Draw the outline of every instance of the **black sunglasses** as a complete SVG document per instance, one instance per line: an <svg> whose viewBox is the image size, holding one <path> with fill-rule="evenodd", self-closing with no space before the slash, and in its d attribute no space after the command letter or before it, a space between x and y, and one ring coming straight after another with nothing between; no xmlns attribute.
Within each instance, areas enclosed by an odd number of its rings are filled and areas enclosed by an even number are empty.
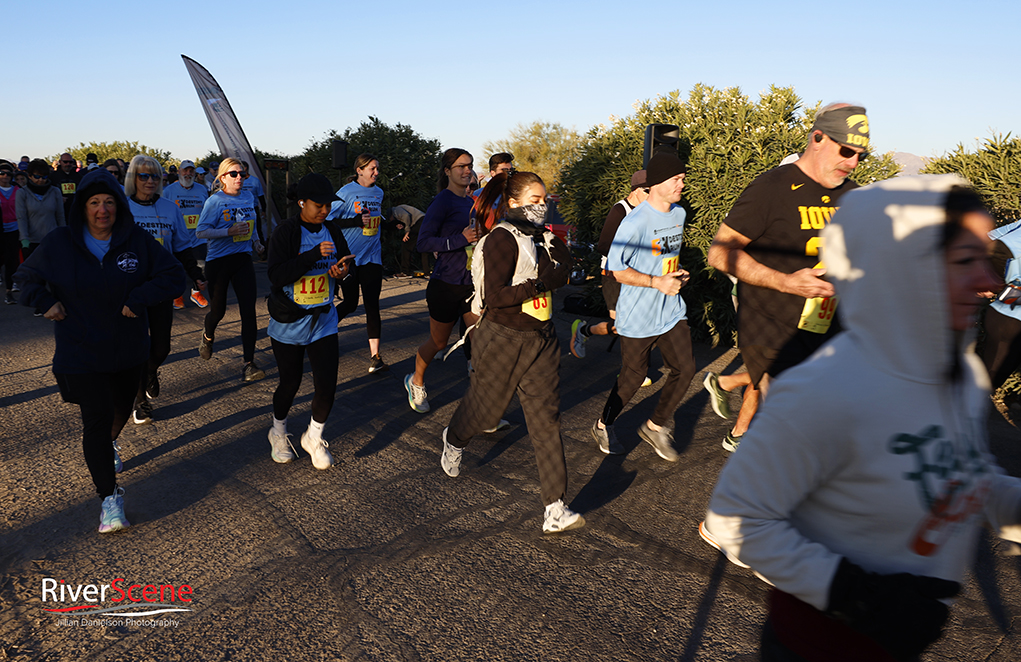
<svg viewBox="0 0 1021 662"><path fill-rule="evenodd" d="M840 145L839 153L842 158L849 159L857 154L859 162L864 161L868 156L868 152L864 151L860 153L845 145Z"/></svg>
<svg viewBox="0 0 1021 662"><path fill-rule="evenodd" d="M137 179L143 181L147 181L150 179L159 179L162 177L159 175L148 173L139 172L135 175Z"/></svg>
<svg viewBox="0 0 1021 662"><path fill-rule="evenodd" d="M224 176L228 176L232 178L243 177L241 178L247 179L248 175L240 171L229 171L225 173L224 172Z"/></svg>

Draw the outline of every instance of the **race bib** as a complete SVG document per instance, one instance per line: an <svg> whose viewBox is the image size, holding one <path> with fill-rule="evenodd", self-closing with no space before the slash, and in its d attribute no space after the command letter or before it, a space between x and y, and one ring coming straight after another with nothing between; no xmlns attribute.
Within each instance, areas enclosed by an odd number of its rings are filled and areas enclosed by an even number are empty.
<svg viewBox="0 0 1021 662"><path fill-rule="evenodd" d="M676 256L668 258L662 258L662 276L676 271L680 268L679 261L679 256Z"/></svg>
<svg viewBox="0 0 1021 662"><path fill-rule="evenodd" d="M378 235L381 221L381 216L371 216L367 226L363 225L362 232L364 236L373 236Z"/></svg>
<svg viewBox="0 0 1021 662"><path fill-rule="evenodd" d="M470 244L465 247L465 249L467 256L466 271L471 272L472 263L473 259L474 245Z"/></svg>
<svg viewBox="0 0 1021 662"><path fill-rule="evenodd" d="M327 274L319 274L321 275L304 276L298 281L293 284L293 297L296 303L303 305L321 305L327 302L329 293L328 288L329 280Z"/></svg>
<svg viewBox="0 0 1021 662"><path fill-rule="evenodd" d="M158 236L153 238L157 239L156 240L161 246L165 246L164 242L164 238L160 236Z"/></svg>
<svg viewBox="0 0 1021 662"><path fill-rule="evenodd" d="M552 296L549 290L537 296L522 303L522 312L540 321L547 321L551 319L552 305Z"/></svg>
<svg viewBox="0 0 1021 662"><path fill-rule="evenodd" d="M198 220L199 222L200 215L185 215L184 218L187 228L193 230L197 228Z"/></svg>
<svg viewBox="0 0 1021 662"><path fill-rule="evenodd" d="M838 295L832 297L818 297L806 300L797 328L814 333L823 334L827 332L831 325L839 299Z"/></svg>
<svg viewBox="0 0 1021 662"><path fill-rule="evenodd" d="M74 195L76 191L76 184L72 182L66 182L61 184L61 190L63 195Z"/></svg>
<svg viewBox="0 0 1021 662"><path fill-rule="evenodd" d="M237 235L233 237L234 242L241 242L250 241L254 227L254 221L250 220L245 221L248 227L247 233L241 235Z"/></svg>

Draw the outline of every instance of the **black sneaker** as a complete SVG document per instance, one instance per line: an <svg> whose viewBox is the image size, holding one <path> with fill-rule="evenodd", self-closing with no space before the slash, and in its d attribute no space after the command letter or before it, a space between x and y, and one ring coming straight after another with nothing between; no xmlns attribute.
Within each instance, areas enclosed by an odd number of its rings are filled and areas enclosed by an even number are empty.
<svg viewBox="0 0 1021 662"><path fill-rule="evenodd" d="M371 358L370 365L367 372L372 373L386 371L390 368L382 359L378 353Z"/></svg>
<svg viewBox="0 0 1021 662"><path fill-rule="evenodd" d="M265 372L257 367L253 361L245 364L243 371L242 379L243 383L248 383L260 380L266 377Z"/></svg>
<svg viewBox="0 0 1021 662"><path fill-rule="evenodd" d="M43 317L44 314L42 310L38 309L34 310L33 315L35 317Z"/></svg>
<svg viewBox="0 0 1021 662"><path fill-rule="evenodd" d="M201 334L199 346L199 354L201 358L207 360L211 359L213 351L213 339L208 338L207 339L203 331Z"/></svg>
<svg viewBox="0 0 1021 662"><path fill-rule="evenodd" d="M5 297L5 303L8 305L15 305L17 302L12 293L12 291L8 290Z"/></svg>
<svg viewBox="0 0 1021 662"><path fill-rule="evenodd" d="M144 399L136 405L132 416L133 422L137 425L144 425L152 422L152 405L148 400Z"/></svg>
<svg viewBox="0 0 1021 662"><path fill-rule="evenodd" d="M160 392L160 384L157 370L150 373L149 374L145 391L147 398L154 399L158 397Z"/></svg>

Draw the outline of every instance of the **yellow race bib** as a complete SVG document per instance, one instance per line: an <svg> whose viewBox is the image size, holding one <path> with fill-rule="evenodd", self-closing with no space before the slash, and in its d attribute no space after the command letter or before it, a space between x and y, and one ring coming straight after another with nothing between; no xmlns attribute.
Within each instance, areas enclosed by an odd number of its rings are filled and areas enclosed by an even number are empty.
<svg viewBox="0 0 1021 662"><path fill-rule="evenodd" d="M74 195L76 191L76 184L72 182L66 182L61 184L61 190L63 195Z"/></svg>
<svg viewBox="0 0 1021 662"><path fill-rule="evenodd" d="M198 220L199 222L200 215L185 215L184 218L187 228L193 230L197 228Z"/></svg>
<svg viewBox="0 0 1021 662"><path fill-rule="evenodd" d="M471 272L473 258L474 246L473 244L470 244L465 247L465 249L467 256L466 271Z"/></svg>
<svg viewBox="0 0 1021 662"><path fill-rule="evenodd" d="M814 333L823 334L829 330L839 301L839 297L817 297L806 300L799 320L798 329ZM821 261L813 268L823 268Z"/></svg>
<svg viewBox="0 0 1021 662"><path fill-rule="evenodd" d="M675 257L665 258L662 259L662 275L666 275L679 269L679 256L673 256Z"/></svg>
<svg viewBox="0 0 1021 662"><path fill-rule="evenodd" d="M546 291L538 296L527 300L522 303L522 312L540 321L547 321L551 319L552 305L551 291Z"/></svg>
<svg viewBox="0 0 1021 662"><path fill-rule="evenodd" d="M329 281L327 274L311 275L304 276L298 281L293 284L293 297L296 303L303 305L321 305L327 302L329 295L328 287Z"/></svg>
<svg viewBox="0 0 1021 662"><path fill-rule="evenodd" d="M249 220L245 221L248 227L247 233L241 235L237 235L233 237L234 242L239 242L250 241L254 227L254 220Z"/></svg>
<svg viewBox="0 0 1021 662"><path fill-rule="evenodd" d="M368 226L363 226L362 230L363 236L373 236L378 235L381 221L381 216L371 216L369 220Z"/></svg>

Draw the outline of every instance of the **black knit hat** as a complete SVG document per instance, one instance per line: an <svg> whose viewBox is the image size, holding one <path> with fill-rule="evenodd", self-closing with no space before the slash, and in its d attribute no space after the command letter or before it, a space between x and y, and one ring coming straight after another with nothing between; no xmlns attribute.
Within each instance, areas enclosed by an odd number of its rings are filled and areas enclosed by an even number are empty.
<svg viewBox="0 0 1021 662"><path fill-rule="evenodd" d="M646 180L646 186L651 187L659 184L677 175L686 173L686 166L680 159L675 151L669 148L660 148L650 159L646 168L647 175Z"/></svg>
<svg viewBox="0 0 1021 662"><path fill-rule="evenodd" d="M298 200L304 200L309 199L319 204L325 205L341 199L335 195L333 187L328 178L324 175L317 173L310 173L302 178L298 183L296 192Z"/></svg>

